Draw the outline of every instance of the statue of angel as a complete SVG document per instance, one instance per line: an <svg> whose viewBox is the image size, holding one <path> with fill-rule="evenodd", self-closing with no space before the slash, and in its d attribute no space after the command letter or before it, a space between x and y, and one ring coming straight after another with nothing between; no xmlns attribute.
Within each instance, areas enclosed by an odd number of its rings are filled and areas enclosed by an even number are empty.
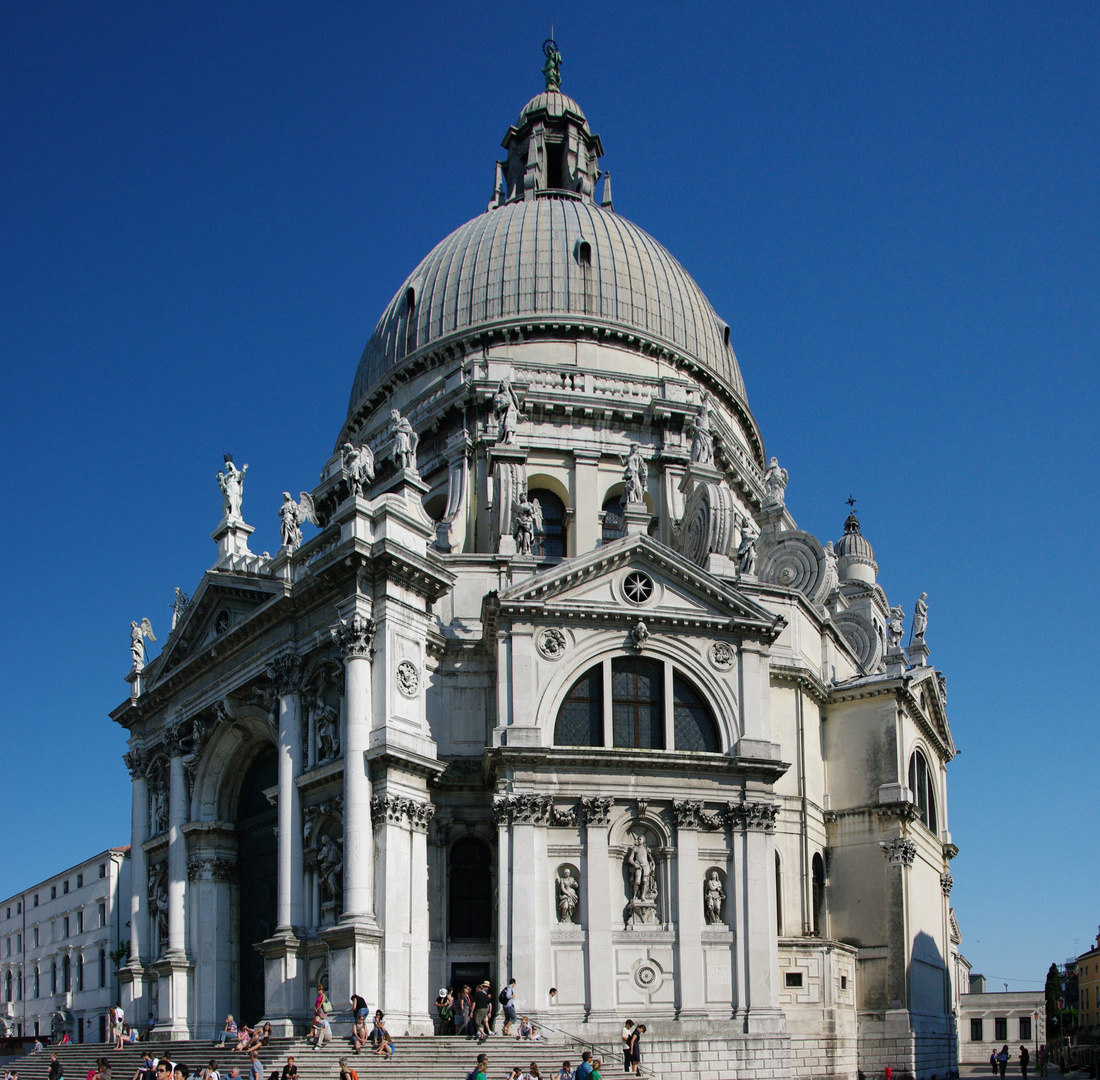
<svg viewBox="0 0 1100 1080"><path fill-rule="evenodd" d="M515 391L511 385L510 378L502 379L492 400L493 416L497 423L497 445L514 444L517 424L520 418L520 404Z"/></svg>
<svg viewBox="0 0 1100 1080"><path fill-rule="evenodd" d="M365 481L373 481L375 474L375 466L373 453L366 442L357 447L347 441L342 447L343 467L348 477L349 487L354 495L361 495L366 485Z"/></svg>
<svg viewBox="0 0 1100 1080"><path fill-rule="evenodd" d="M131 621L131 651L134 670L138 672L143 671L146 661L144 639L147 638L151 641L156 642L156 638L153 632L149 618L143 618L140 624Z"/></svg>
<svg viewBox="0 0 1100 1080"><path fill-rule="evenodd" d="M714 465L714 439L710 404L708 395L703 393L699 414L688 420L687 429L692 439L690 453L692 463L707 465Z"/></svg>
<svg viewBox="0 0 1100 1080"><path fill-rule="evenodd" d="M515 506L515 514L516 522L513 534L516 542L517 554L529 557L532 553L536 534L544 531L541 506L538 499L530 499L525 491Z"/></svg>
<svg viewBox="0 0 1100 1080"><path fill-rule="evenodd" d="M232 453L223 455L224 471L218 471L217 478L219 487L223 494L223 513L227 520L241 520L241 510L243 495L243 482L245 473L248 467L247 463L239 470L234 466Z"/></svg>
<svg viewBox="0 0 1100 1080"><path fill-rule="evenodd" d="M283 547L292 552L301 546L303 538L301 527L302 523L307 521L315 525L319 524L314 503L309 493L302 490L300 494L300 502L295 502L289 492L283 492L283 503L278 512L281 522L281 538Z"/></svg>
<svg viewBox="0 0 1100 1080"><path fill-rule="evenodd" d="M760 534L752 519L746 515L741 522L741 537L738 549L738 568L739 574L755 574L756 570L757 554L756 544Z"/></svg>
<svg viewBox="0 0 1100 1080"><path fill-rule="evenodd" d="M902 605L897 605L890 608L890 617L888 623L888 643L889 651L900 650L904 629L904 611Z"/></svg>
<svg viewBox="0 0 1100 1080"><path fill-rule="evenodd" d="M783 507L785 503L785 490L788 480L788 471L779 466L776 456L771 456L764 478L764 494L762 507Z"/></svg>
<svg viewBox="0 0 1100 1080"><path fill-rule="evenodd" d="M648 466L640 451L639 444L632 442L627 457L622 459L624 467L623 477L625 482L624 489L620 501L623 506L629 503L644 503L644 494L648 478Z"/></svg>
<svg viewBox="0 0 1100 1080"><path fill-rule="evenodd" d="M391 456L398 470L403 471L407 470L417 474L416 459L419 438L408 419L403 417L397 409L391 409L391 417L390 430L394 440Z"/></svg>
<svg viewBox="0 0 1100 1080"><path fill-rule="evenodd" d="M174 591L174 599L170 606L173 611L170 630L175 629L190 602L189 596L177 586Z"/></svg>

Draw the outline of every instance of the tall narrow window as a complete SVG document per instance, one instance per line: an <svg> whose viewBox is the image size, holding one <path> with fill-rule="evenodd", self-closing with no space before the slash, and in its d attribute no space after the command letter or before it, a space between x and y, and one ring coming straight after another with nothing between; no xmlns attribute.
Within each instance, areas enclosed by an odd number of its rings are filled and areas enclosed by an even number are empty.
<svg viewBox="0 0 1100 1080"><path fill-rule="evenodd" d="M564 143L546 141L546 160L547 166L546 187L556 189L561 189L566 187L564 176Z"/></svg>
<svg viewBox="0 0 1100 1080"><path fill-rule="evenodd" d="M911 757L909 764L909 786L916 804L920 812L921 821L934 833L937 829L937 819L931 771L921 750L915 750Z"/></svg>
<svg viewBox="0 0 1100 1080"><path fill-rule="evenodd" d="M819 937L823 936L825 895L825 877L823 860L820 853L815 853L812 862L812 935Z"/></svg>
<svg viewBox="0 0 1100 1080"><path fill-rule="evenodd" d="M50 988L51 995L55 995L57 992L57 965L56 960L51 961L50 978Z"/></svg>
<svg viewBox="0 0 1100 1080"><path fill-rule="evenodd" d="M598 666L589 670L573 685L560 709L557 721L554 740L556 744L570 746L603 746L602 719L602 669Z"/></svg>
<svg viewBox="0 0 1100 1080"><path fill-rule="evenodd" d="M33 977L33 997L37 999L40 997L41 980L40 969L36 964Z"/></svg>
<svg viewBox="0 0 1100 1080"><path fill-rule="evenodd" d="M492 938L493 887L490 849L479 840L468 838L457 841L451 850L448 863L448 918L449 936L453 939L470 939L487 940Z"/></svg>
<svg viewBox="0 0 1100 1080"><path fill-rule="evenodd" d="M13 978L12 973L10 970L6 973L5 984L5 1002L13 1002Z"/></svg>
<svg viewBox="0 0 1100 1080"><path fill-rule="evenodd" d="M782 887L781 864L779 853L775 851L775 882L777 935L782 937L783 931L783 910Z"/></svg>
<svg viewBox="0 0 1100 1080"><path fill-rule="evenodd" d="M76 965L76 990L83 993L84 987L84 962L82 954L78 954Z"/></svg>
<svg viewBox="0 0 1100 1080"><path fill-rule="evenodd" d="M98 960L99 972L99 987L104 989L107 985L107 979L106 954L105 950L101 948L99 952Z"/></svg>
<svg viewBox="0 0 1100 1080"><path fill-rule="evenodd" d="M615 494L608 497L604 502L602 507L603 513L601 542L606 544L618 539L625 535L622 513L622 507L619 494Z"/></svg>
<svg viewBox="0 0 1100 1080"><path fill-rule="evenodd" d="M417 322L415 289L411 286L406 290L405 299L406 314L405 329L405 356L409 355L417 349Z"/></svg>
<svg viewBox="0 0 1100 1080"><path fill-rule="evenodd" d="M69 956L65 955L62 960L62 986L64 994L72 991L71 970L71 960Z"/></svg>
<svg viewBox="0 0 1100 1080"><path fill-rule="evenodd" d="M664 749L663 704L663 665L639 658L621 658L612 661L613 714L614 746L642 749Z"/></svg>

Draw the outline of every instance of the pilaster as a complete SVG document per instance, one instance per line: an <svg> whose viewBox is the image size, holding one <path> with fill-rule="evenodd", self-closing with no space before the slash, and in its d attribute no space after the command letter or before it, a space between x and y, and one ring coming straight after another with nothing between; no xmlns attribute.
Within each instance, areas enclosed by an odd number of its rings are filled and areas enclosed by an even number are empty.
<svg viewBox="0 0 1100 1080"><path fill-rule="evenodd" d="M610 813L614 800L609 797L581 798L581 804L585 827L585 850L582 869L585 883L583 894L585 900L584 919L588 934L589 955L588 972L588 999L589 1021L614 1021L618 1016L615 1003L613 932L617 927L611 892L611 875L609 865L609 835Z"/></svg>
<svg viewBox="0 0 1100 1080"><path fill-rule="evenodd" d="M674 804L674 815L676 826L676 912L679 995L679 1019L684 1020L706 1016L704 992L705 977L701 936L703 903L698 832L694 827L694 815Z"/></svg>
<svg viewBox="0 0 1100 1080"><path fill-rule="evenodd" d="M599 516L601 509L599 497L599 470L600 452L594 449L574 448L573 491L573 504L576 511L573 527L570 531L571 546L570 555L575 556L596 549L600 539L600 529Z"/></svg>

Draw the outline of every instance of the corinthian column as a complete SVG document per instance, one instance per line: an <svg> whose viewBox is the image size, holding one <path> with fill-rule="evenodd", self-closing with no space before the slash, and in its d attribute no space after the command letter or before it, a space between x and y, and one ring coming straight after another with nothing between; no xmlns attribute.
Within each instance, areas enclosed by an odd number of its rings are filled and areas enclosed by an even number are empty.
<svg viewBox="0 0 1100 1080"><path fill-rule="evenodd" d="M146 854L143 845L148 840L149 824L149 805L146 772L148 761L144 750L134 747L123 756L132 780L131 869L130 922L130 966L140 968L142 946L149 946L144 940L146 899L142 887L148 878Z"/></svg>
<svg viewBox="0 0 1100 1080"><path fill-rule="evenodd" d="M185 952L185 900L187 884L187 858L186 838L181 829L189 817L189 797L187 779L183 761L179 726L175 724L168 734L168 747L170 759L169 818L168 841L168 954L181 955Z"/></svg>
<svg viewBox="0 0 1100 1080"><path fill-rule="evenodd" d="M292 934L295 927L304 923L303 845L300 796L295 780L301 774L301 696L302 668L300 656L289 654L275 658L266 669L279 698L278 767L278 878L276 934Z"/></svg>
<svg viewBox="0 0 1100 1080"><path fill-rule="evenodd" d="M343 654L345 666L346 729L344 743L344 837L343 870L344 884L343 923L373 919L373 837L371 813L372 792L366 756L372 724L372 672L371 661L375 628L374 621L357 613L332 630L332 636Z"/></svg>

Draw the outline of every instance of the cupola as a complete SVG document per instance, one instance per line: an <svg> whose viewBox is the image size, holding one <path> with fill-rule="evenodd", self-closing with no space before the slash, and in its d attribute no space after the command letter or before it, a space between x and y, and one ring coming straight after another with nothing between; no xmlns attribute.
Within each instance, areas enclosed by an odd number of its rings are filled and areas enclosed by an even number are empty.
<svg viewBox="0 0 1100 1080"><path fill-rule="evenodd" d="M835 551L838 557L838 576L841 581L859 581L871 585L875 584L878 567L871 544L862 534L859 520L853 506L846 520L844 535L835 545Z"/></svg>

